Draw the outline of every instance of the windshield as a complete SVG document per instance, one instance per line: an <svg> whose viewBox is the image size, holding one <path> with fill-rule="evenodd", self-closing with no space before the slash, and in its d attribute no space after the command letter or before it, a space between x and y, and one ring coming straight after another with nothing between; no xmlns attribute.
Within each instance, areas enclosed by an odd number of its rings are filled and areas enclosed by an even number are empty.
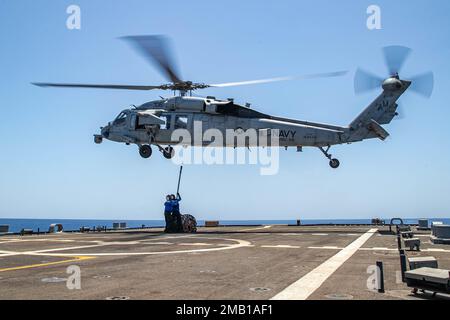
<svg viewBox="0 0 450 320"><path fill-rule="evenodd" d="M125 123L126 119L126 115L127 116L125 112L121 112L114 121L113 123L116 125L120 124Z"/></svg>

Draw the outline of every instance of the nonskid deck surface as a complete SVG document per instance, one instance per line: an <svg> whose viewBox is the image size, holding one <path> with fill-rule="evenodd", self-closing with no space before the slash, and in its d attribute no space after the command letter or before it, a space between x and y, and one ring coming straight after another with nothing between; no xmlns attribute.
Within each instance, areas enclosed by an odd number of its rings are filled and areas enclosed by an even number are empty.
<svg viewBox="0 0 450 320"><path fill-rule="evenodd" d="M19 236L0 236L0 299L103 299L116 297L134 299L417 299L399 279L400 264L396 236L388 233L388 228L383 226L273 226L200 228L198 234L164 234L161 229L155 229L100 233L67 233L47 235ZM450 269L450 246L430 244L428 231L414 232L422 241L421 252L409 252L408 256L433 256L437 258L441 269ZM367 285L370 275L370 266L375 265L376 261L383 261L386 290L384 294L369 290ZM67 289L67 279L72 275L67 273L67 268L74 265L80 267L81 289ZM448 297L438 296L442 300Z"/></svg>

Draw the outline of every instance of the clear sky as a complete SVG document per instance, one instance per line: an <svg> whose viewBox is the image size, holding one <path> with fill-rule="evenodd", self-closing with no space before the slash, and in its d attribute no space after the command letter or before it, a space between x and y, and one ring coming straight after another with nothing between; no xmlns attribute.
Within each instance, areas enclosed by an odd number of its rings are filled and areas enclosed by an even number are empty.
<svg viewBox="0 0 450 320"><path fill-rule="evenodd" d="M253 107L263 112L283 116L342 125L348 124L379 92L357 96L353 92L353 75L358 66L387 77L380 48L397 43L414 49L403 70L403 78L430 70L435 73L435 90L430 101L409 92L401 98L407 117L384 127L392 134L388 141L370 140L355 144L333 147L332 152L342 163L338 170L332 170L318 149L306 149L300 154L293 149L280 152L280 172L273 176L261 176L257 166L185 166L181 189L183 199L182 210L201 219L259 219L409 217L450 217L450 153L449 149L450 85L450 2L446 0L422 1L361 0L357 1L198 1L2 0L0 4L0 90L2 119L0 126L0 218L55 218L162 219L163 195L175 192L179 168L157 153L150 159L141 159L135 147L105 141L102 145L94 145L92 134L131 104L139 104L169 93L68 89L42 89L29 84L34 81L102 83L154 84L166 82L160 73L117 38L126 35L165 34L172 38L182 75L185 79L213 83L342 70L350 70L349 74L341 78L307 80L231 88L205 90L201 94L223 98L234 97L238 103L251 102ZM369 31L366 26L366 8L372 4L380 5L382 29ZM81 7L81 30L68 30L66 9L71 3Z"/></svg>

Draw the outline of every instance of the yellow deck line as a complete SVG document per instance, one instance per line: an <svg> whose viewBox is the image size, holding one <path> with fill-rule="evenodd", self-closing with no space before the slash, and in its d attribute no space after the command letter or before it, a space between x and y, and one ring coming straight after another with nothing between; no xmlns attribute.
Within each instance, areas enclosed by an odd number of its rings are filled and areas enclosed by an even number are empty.
<svg viewBox="0 0 450 320"><path fill-rule="evenodd" d="M0 269L0 272L13 271L27 269L33 268L42 267L60 264L77 261L79 261L91 259L95 259L95 257L87 256L78 256L73 259L58 261L46 263L37 264L29 265L14 267Z"/></svg>

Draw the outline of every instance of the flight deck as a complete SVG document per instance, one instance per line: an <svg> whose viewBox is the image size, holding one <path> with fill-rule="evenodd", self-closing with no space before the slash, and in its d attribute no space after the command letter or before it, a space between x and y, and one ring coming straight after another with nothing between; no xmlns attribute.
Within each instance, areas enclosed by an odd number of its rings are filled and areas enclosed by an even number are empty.
<svg viewBox="0 0 450 320"><path fill-rule="evenodd" d="M0 237L0 299L108 299L112 300L159 299L286 299L293 300L316 299L348 300L353 299L430 299L431 294L414 295L401 279L401 267L396 235L389 232L388 226L365 225L341 226L306 226L265 225L249 226L200 227L195 234L165 234L160 228L85 233L69 232L34 235L6 235ZM419 257L432 256L438 260L440 269L450 269L450 246L431 243L429 231L414 230L415 237L421 239L420 251L406 251L408 257ZM378 260L383 263L385 293L370 288L373 267ZM80 271L79 288L70 288L68 284L74 265ZM445 295L438 294L434 299L450 299Z"/></svg>

